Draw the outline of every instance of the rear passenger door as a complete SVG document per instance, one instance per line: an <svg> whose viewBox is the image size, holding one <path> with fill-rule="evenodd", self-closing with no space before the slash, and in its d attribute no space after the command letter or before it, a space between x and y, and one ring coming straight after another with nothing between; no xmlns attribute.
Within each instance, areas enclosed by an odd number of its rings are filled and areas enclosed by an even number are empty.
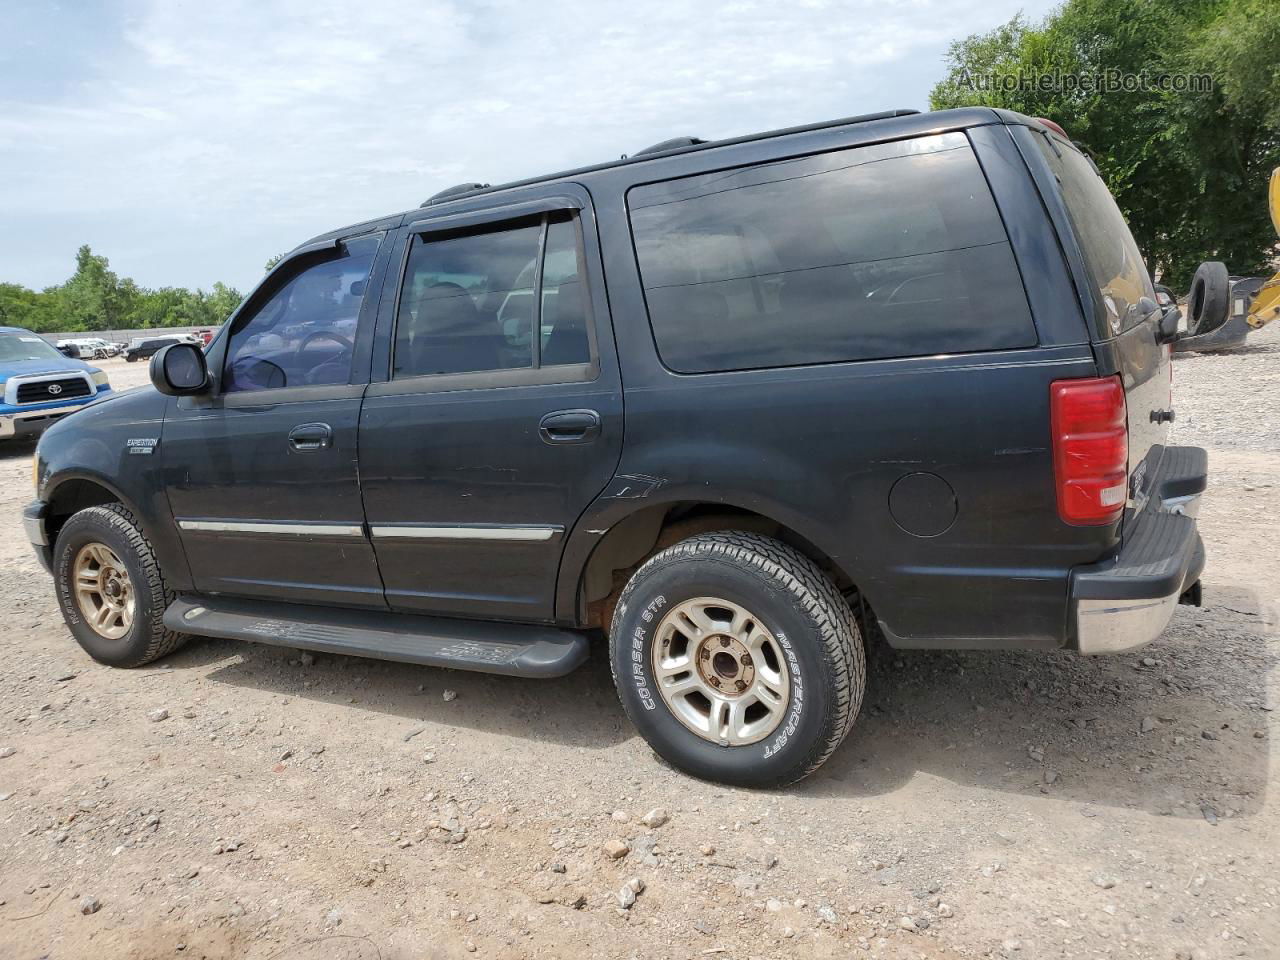
<svg viewBox="0 0 1280 960"><path fill-rule="evenodd" d="M497 205L458 214L428 214L400 231L378 322L374 375L363 405L360 426L360 470L365 512L390 606L402 611L516 620L552 619L555 581L566 531L612 477L622 445L622 398L589 196L577 185L553 184Z"/></svg>

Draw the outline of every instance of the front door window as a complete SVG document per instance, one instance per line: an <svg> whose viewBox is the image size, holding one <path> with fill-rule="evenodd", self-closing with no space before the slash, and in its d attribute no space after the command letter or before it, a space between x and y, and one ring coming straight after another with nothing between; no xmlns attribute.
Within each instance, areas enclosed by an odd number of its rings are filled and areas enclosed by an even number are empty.
<svg viewBox="0 0 1280 960"><path fill-rule="evenodd" d="M300 386L343 384L349 381L358 318L372 262L380 241L375 237L367 237L345 243L341 255L300 269L285 281L258 310L237 320L230 337L224 371L224 392L237 392Z"/></svg>

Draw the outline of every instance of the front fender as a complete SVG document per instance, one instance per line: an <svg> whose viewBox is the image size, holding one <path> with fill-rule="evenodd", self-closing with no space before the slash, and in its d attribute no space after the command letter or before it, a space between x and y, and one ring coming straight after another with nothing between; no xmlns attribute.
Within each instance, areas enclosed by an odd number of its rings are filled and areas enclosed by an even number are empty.
<svg viewBox="0 0 1280 960"><path fill-rule="evenodd" d="M51 504L72 489L68 484L89 483L105 489L133 513L152 546L171 589L191 590L190 571L171 516L157 453L168 399L152 389L146 389L122 394L95 403L57 423L43 434L36 451L37 498Z"/></svg>

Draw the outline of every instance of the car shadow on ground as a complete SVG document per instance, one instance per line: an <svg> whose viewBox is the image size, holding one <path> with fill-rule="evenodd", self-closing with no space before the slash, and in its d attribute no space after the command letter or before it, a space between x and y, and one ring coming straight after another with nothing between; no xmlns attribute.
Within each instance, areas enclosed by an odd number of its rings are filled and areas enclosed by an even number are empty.
<svg viewBox="0 0 1280 960"><path fill-rule="evenodd" d="M327 703L404 719L406 731L427 724L468 728L517 740L549 741L575 747L602 749L619 744L635 736L614 691L603 638L596 638L588 662L568 676L554 679L526 679L327 654L315 654L312 665L299 664L299 650L225 640L198 639L164 662L176 671L221 662L208 676L209 681L262 690L273 694ZM455 696L444 700L446 690Z"/></svg>
<svg viewBox="0 0 1280 960"><path fill-rule="evenodd" d="M893 792L919 772L976 787L1109 807L1126 807L1161 815L1214 819L1259 814L1265 796L1270 751L1266 733L1266 674L1277 665L1265 642L1275 628L1250 591L1213 589L1213 606L1200 610L1181 606L1161 639L1134 653L1089 659L1074 654L897 652L880 647L872 653L862 717L841 750L801 788L816 795L863 796Z"/></svg>
<svg viewBox="0 0 1280 960"><path fill-rule="evenodd" d="M33 457L37 440L33 438L24 437L0 441L0 462L4 462Z"/></svg>
<svg viewBox="0 0 1280 960"><path fill-rule="evenodd" d="M906 651L872 648L862 712L849 738L821 770L787 791L815 796L859 797L889 795L922 774L977 788L1181 817L1253 816L1260 811L1267 782L1270 743L1253 735L1265 728L1266 674L1276 666L1264 636L1274 631L1252 593L1214 591L1214 606L1203 610L1182 607L1161 640L1136 653L1096 658L1060 654ZM354 722L367 710L404 719L406 732L425 723L472 729L521 741L546 741L591 749L609 748L636 736L615 696L603 640L595 644L589 662L567 678L527 680L320 654L312 666L299 665L296 650L208 639L194 643L167 661L176 670L224 661L209 674L209 680L352 709Z"/></svg>

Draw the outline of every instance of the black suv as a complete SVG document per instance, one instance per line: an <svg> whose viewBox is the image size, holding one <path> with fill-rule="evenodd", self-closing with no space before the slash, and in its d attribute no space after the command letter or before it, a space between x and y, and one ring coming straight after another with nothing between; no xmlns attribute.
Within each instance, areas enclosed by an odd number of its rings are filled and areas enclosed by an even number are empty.
<svg viewBox="0 0 1280 960"><path fill-rule="evenodd" d="M135 338L128 343L123 352L124 358L129 362L134 362L151 357L162 349L172 344L180 342L191 343L191 338L184 336L171 335L146 338Z"/></svg>
<svg viewBox="0 0 1280 960"><path fill-rule="evenodd" d="M1175 317L1163 312L1121 214L1087 158L1055 127L1013 113L971 109L925 114L894 112L718 142L672 141L620 161L498 187L456 187L412 210L320 235L290 253L243 303L208 349L172 345L151 360L155 387L97 404L48 430L38 448L37 497L24 516L74 637L99 662L135 667L171 651L192 634L530 677L560 676L578 666L603 630L624 709L661 756L695 775L737 784L786 784L818 768L851 729L864 690L864 638L880 633L892 647L1127 651L1158 636L1180 598L1195 600L1204 559L1194 517L1207 474L1203 450L1166 446Z"/></svg>

